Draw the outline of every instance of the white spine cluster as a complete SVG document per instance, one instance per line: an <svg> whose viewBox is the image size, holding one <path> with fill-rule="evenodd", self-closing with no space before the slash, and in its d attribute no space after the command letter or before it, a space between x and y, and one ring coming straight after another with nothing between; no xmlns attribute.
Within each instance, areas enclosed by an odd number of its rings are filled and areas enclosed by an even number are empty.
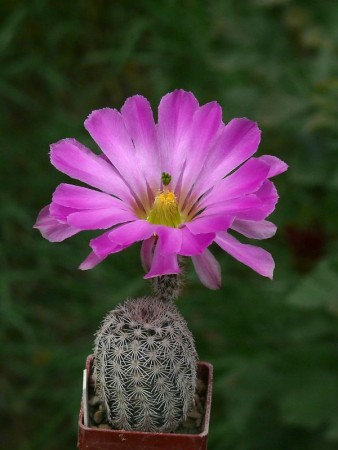
<svg viewBox="0 0 338 450"><path fill-rule="evenodd" d="M96 393L105 405L108 419L113 428L117 429L147 431L168 432L174 431L185 418L194 401L197 356L192 335L185 322L173 303L159 298L144 297L128 300L111 311L103 321L96 336L94 354L94 369L96 377Z"/></svg>

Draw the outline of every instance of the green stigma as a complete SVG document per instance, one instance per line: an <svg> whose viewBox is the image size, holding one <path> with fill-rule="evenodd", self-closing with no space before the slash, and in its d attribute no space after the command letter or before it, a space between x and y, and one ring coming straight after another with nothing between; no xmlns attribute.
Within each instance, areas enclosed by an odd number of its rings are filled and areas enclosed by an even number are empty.
<svg viewBox="0 0 338 450"><path fill-rule="evenodd" d="M164 186L168 186L172 178L171 175L165 172L163 172L161 176L161 179Z"/></svg>

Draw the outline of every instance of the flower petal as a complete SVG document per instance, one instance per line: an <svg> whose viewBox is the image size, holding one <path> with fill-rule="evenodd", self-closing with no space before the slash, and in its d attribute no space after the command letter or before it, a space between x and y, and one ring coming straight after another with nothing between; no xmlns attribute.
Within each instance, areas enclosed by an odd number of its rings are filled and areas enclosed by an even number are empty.
<svg viewBox="0 0 338 450"><path fill-rule="evenodd" d="M146 268L151 260L151 267L149 271L145 276L146 279L162 275L179 273L180 271L177 258L177 254L180 249L182 241L182 230L163 226L156 226L156 233L158 238L155 246L153 255L150 254L151 251L149 247L146 249L148 253L147 256L147 261L144 265Z"/></svg>
<svg viewBox="0 0 338 450"><path fill-rule="evenodd" d="M222 117L222 110L217 102L211 102L204 105L195 111L191 125L191 135L189 147L190 149L190 154L186 161L186 166L184 170L182 184L185 188L186 192L181 194L180 203L183 204L186 196L189 192L190 188L195 182L199 175L204 165L209 153L210 149L214 143L218 135L218 131L220 128Z"/></svg>
<svg viewBox="0 0 338 450"><path fill-rule="evenodd" d="M256 152L260 142L260 137L261 133L256 123L244 118L238 118L230 121L223 129L214 147L207 160L203 170L198 178L194 191L200 196L229 173L249 158Z"/></svg>
<svg viewBox="0 0 338 450"><path fill-rule="evenodd" d="M255 211L263 205L262 201L257 194L251 194L246 196L217 203L207 206L205 210L197 217L202 217L211 215L215 214L222 215L238 215L247 212Z"/></svg>
<svg viewBox="0 0 338 450"><path fill-rule="evenodd" d="M256 192L262 185L266 179L270 169L266 163L255 158L252 158L245 163L235 172L222 180L200 201L200 207L204 207L211 204L227 200L244 196Z"/></svg>
<svg viewBox="0 0 338 450"><path fill-rule="evenodd" d="M142 265L146 273L150 270L152 262L154 250L154 247L156 242L156 238L153 236L147 239L146 239L142 242L141 251L141 259Z"/></svg>
<svg viewBox="0 0 338 450"><path fill-rule="evenodd" d="M104 208L106 209L90 210L86 210L80 211L70 214L67 218L67 223L71 226L75 227L81 230L85 230L106 229L118 224L133 221L137 218L134 214L128 211L125 211L114 208Z"/></svg>
<svg viewBox="0 0 338 450"><path fill-rule="evenodd" d="M271 222L265 220L259 221L245 220L237 219L232 223L231 228L249 238L258 239L266 239L271 237L275 235L277 229L276 225Z"/></svg>
<svg viewBox="0 0 338 450"><path fill-rule="evenodd" d="M104 159L93 153L87 148L74 139L65 139L51 145L51 149L50 154L51 162L57 169L66 174L87 184L106 192L114 195L133 205L133 198L129 189L110 163L106 162Z"/></svg>
<svg viewBox="0 0 338 450"><path fill-rule="evenodd" d="M84 261L80 264L79 269L82 270L89 270L93 268L103 261L106 257L100 257L93 252L91 252Z"/></svg>
<svg viewBox="0 0 338 450"><path fill-rule="evenodd" d="M159 276L171 274L175 274L180 273L180 269L178 263L178 259L177 254L173 253L169 254L163 254L161 247L161 241L162 240L158 239L155 248L153 257L150 271L143 278L147 279Z"/></svg>
<svg viewBox="0 0 338 450"><path fill-rule="evenodd" d="M71 226L80 230L102 229L106 229L118 224L134 220L137 218L133 212L127 209L125 205L119 200L107 194L83 187L66 184L60 184L53 195L53 201L50 207L51 216Z"/></svg>
<svg viewBox="0 0 338 450"><path fill-rule="evenodd" d="M69 215L78 211L77 209L72 208L57 204L57 203L52 202L50 205L49 210L51 218L55 219L61 222L62 223L67 224L67 219Z"/></svg>
<svg viewBox="0 0 338 450"><path fill-rule="evenodd" d="M81 210L84 209L97 209L113 207L119 208L124 210L128 209L126 205L118 199L113 197L110 195L91 189L79 186L63 183L61 183L56 189L53 195L53 202L63 206Z"/></svg>
<svg viewBox="0 0 338 450"><path fill-rule="evenodd" d="M135 197L137 197L146 208L149 208L146 182L144 177L140 176L140 170L135 155L135 149L125 126L122 116L117 110L109 108L102 109L93 111L85 121L85 127L91 136L112 163L126 183L131 189Z"/></svg>
<svg viewBox="0 0 338 450"><path fill-rule="evenodd" d="M124 246L115 242L113 242L109 239L109 235L112 231L110 230L95 238L90 241L90 246L94 252L98 257L104 258L111 254L119 252L123 250L129 246L128 244Z"/></svg>
<svg viewBox="0 0 338 450"><path fill-rule="evenodd" d="M160 151L161 163L161 172L168 172L172 177L171 185L174 189L179 178L186 156L190 141L192 120L194 113L198 108L198 102L192 93L181 90L176 90L168 94L163 97L160 103L158 111L158 143Z"/></svg>
<svg viewBox="0 0 338 450"><path fill-rule="evenodd" d="M264 155L258 158L258 159L264 162L270 166L270 170L268 176L268 178L270 178L278 175L284 172L288 169L288 165L285 162L274 156L268 155Z"/></svg>
<svg viewBox="0 0 338 450"><path fill-rule="evenodd" d="M154 227L155 226L144 220L135 220L135 221L122 225L112 230L108 235L110 240L114 243L122 246L127 247L131 245L135 242L150 238L154 232Z"/></svg>
<svg viewBox="0 0 338 450"><path fill-rule="evenodd" d="M160 244L160 250L162 255L176 253L176 254L180 251L182 243L182 229L180 229L164 226L158 226L154 229L159 238Z"/></svg>
<svg viewBox="0 0 338 450"><path fill-rule="evenodd" d="M261 248L247 244L242 244L229 234L221 232L223 233L217 233L215 241L223 250L239 261L248 266L261 275L272 279L275 264L271 254Z"/></svg>
<svg viewBox="0 0 338 450"><path fill-rule="evenodd" d="M179 254L185 256L190 256L200 254L212 243L215 237L215 233L192 234L187 227L182 227L182 245Z"/></svg>
<svg viewBox="0 0 338 450"><path fill-rule="evenodd" d="M233 220L231 216L222 215L218 214L211 214L213 215L199 216L190 222L185 223L185 225L189 230L193 234L209 233L213 232L222 231L226 231L230 226Z"/></svg>
<svg viewBox="0 0 338 450"><path fill-rule="evenodd" d="M43 237L51 242L60 242L78 233L80 230L59 221L51 216L49 210L49 204L40 211L36 222L33 227L38 229Z"/></svg>
<svg viewBox="0 0 338 450"><path fill-rule="evenodd" d="M161 176L160 161L157 143L157 135L156 128L151 107L147 99L140 95L136 95L127 99L121 110L121 113L126 127L136 149L135 156L142 171L151 188L155 193L161 186Z"/></svg>
<svg viewBox="0 0 338 450"><path fill-rule="evenodd" d="M279 198L276 189L274 185L270 180L266 180L263 184L261 188L255 194L261 203L261 204L254 208L249 209L246 211L240 211L236 214L237 218L247 220L251 220L260 221L264 219L270 215L274 210Z"/></svg>
<svg viewBox="0 0 338 450"><path fill-rule="evenodd" d="M192 261L196 272L201 282L208 288L214 290L221 288L221 267L216 259L208 249L205 249L201 255L196 255L192 256Z"/></svg>

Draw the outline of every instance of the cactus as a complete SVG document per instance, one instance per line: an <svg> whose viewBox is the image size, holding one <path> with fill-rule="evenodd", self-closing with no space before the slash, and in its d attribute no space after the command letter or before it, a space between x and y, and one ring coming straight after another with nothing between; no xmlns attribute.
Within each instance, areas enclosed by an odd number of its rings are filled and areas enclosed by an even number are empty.
<svg viewBox="0 0 338 450"><path fill-rule="evenodd" d="M183 285L183 277L182 273L179 275L165 275L158 277L156 277L151 280L152 290L155 297L167 301L175 301L178 297L182 289ZM183 271L183 265L180 264L181 271Z"/></svg>
<svg viewBox="0 0 338 450"><path fill-rule="evenodd" d="M192 335L185 321L167 295L156 297L146 297L128 300L108 313L96 335L94 354L94 370L96 382L96 393L105 405L108 420L113 428L117 429L147 431L168 432L174 431L185 418L189 410L193 406L196 381L196 364L197 356ZM170 287L174 279L170 278ZM172 290L168 289L170 298ZM159 288L160 292L164 292L163 288Z"/></svg>

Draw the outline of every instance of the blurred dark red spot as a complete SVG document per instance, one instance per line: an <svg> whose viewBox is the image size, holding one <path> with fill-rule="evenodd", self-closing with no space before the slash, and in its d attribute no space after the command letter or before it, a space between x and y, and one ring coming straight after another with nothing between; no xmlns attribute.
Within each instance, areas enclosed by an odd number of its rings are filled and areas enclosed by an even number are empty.
<svg viewBox="0 0 338 450"><path fill-rule="evenodd" d="M316 262L324 255L327 241L327 235L324 229L319 225L312 225L308 227L300 227L292 224L286 226L285 229L286 235L293 255L298 268L303 271L309 270L313 265Z"/></svg>

